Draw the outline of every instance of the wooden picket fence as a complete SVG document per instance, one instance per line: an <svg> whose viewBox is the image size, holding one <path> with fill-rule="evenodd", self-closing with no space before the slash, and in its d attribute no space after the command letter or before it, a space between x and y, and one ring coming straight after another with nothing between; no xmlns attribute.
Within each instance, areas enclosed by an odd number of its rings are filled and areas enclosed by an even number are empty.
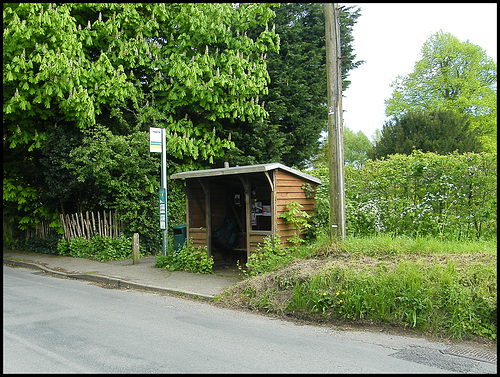
<svg viewBox="0 0 500 377"><path fill-rule="evenodd" d="M61 222L64 230L64 236L68 242L72 239L78 237L83 237L87 240L89 240L95 235L112 237L117 237L123 228L124 223L116 218L116 214L109 210L107 216L105 211L102 212L102 218L100 212L95 213L86 211L84 216L83 212L71 214L60 215Z"/></svg>
<svg viewBox="0 0 500 377"><path fill-rule="evenodd" d="M32 238L37 237L35 238L45 239L49 237L54 236L57 234L49 225L52 221L44 220L36 224L35 224L33 228L29 228L25 230L25 237L28 238Z"/></svg>

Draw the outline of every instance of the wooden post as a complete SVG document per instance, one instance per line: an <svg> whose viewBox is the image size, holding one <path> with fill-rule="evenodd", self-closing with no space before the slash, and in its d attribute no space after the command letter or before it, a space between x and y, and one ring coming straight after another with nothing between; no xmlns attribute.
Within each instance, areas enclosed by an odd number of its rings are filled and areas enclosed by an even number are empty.
<svg viewBox="0 0 500 377"><path fill-rule="evenodd" d="M113 223L112 218L112 214L110 209L109 211L109 235L112 239L113 237L113 230L112 225Z"/></svg>
<svg viewBox="0 0 500 377"><path fill-rule="evenodd" d="M135 264L139 263L139 235L138 233L134 233L133 236L133 242L132 246L133 256L133 264Z"/></svg>
<svg viewBox="0 0 500 377"><path fill-rule="evenodd" d="M93 235L91 231L91 225L90 220L89 213L90 212L86 211L86 218L85 222L88 235L90 241Z"/></svg>
<svg viewBox="0 0 500 377"><path fill-rule="evenodd" d="M108 235L107 232L108 225L107 224L106 213L104 209L103 214L103 224L104 236L107 236Z"/></svg>
<svg viewBox="0 0 500 377"><path fill-rule="evenodd" d="M82 237L81 231L78 219L78 213L74 213L76 214L73 214L73 217L75 221L76 226L75 224L75 226L77 231L77 235L78 237Z"/></svg>
<svg viewBox="0 0 500 377"><path fill-rule="evenodd" d="M96 233L96 227L95 223L94 212L91 212L92 222L93 235L97 234Z"/></svg>
<svg viewBox="0 0 500 377"><path fill-rule="evenodd" d="M328 110L329 175L330 185L329 195L330 201L330 239L332 243L338 238L345 239L345 199L344 176L343 136L342 113L342 108L341 104L342 96L341 63L340 52L341 52L340 39L339 11L337 3L324 3L325 17L325 26L327 78Z"/></svg>

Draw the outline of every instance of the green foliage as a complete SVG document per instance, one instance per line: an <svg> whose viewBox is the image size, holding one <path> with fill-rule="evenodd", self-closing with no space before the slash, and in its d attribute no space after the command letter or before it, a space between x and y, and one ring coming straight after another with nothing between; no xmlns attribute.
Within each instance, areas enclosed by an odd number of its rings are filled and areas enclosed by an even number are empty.
<svg viewBox="0 0 500 377"><path fill-rule="evenodd" d="M280 37L280 51L270 51L267 55L269 78L268 92L254 98L269 112L269 117L262 122L253 122L250 129L247 123L236 121L234 125L228 124L226 134L231 131L231 139L238 149L230 152L225 158L233 165L263 163L280 161L289 166L304 166L305 161L317 153L319 145L318 140L326 126L327 118L326 102L327 102L325 35L325 17L322 3L282 3L276 11L273 28ZM346 57L342 62L343 89L347 88L349 84L348 76L350 71L363 63L355 60L356 56L353 52L353 44L352 29L359 16L359 8L349 7L340 12L342 56Z"/></svg>
<svg viewBox="0 0 500 377"><path fill-rule="evenodd" d="M285 219L286 223L292 224L296 231L293 237L288 239L292 244L297 245L301 244L304 240L299 236L302 231L308 230L311 226L309 220L311 216L305 211L300 209L304 207L301 204L295 201L292 201L285 206L286 210L279 217Z"/></svg>
<svg viewBox="0 0 500 377"><path fill-rule="evenodd" d="M480 47L468 42L461 42L453 35L441 31L431 36L424 44L421 51L422 58L416 62L414 71L406 76L399 76L392 85L394 91L391 98L386 101L386 115L400 119L405 114L411 111L425 113L437 110L450 110L461 116L467 115L471 117L470 131L479 130L483 151L496 152L497 126L497 69L496 64L492 58L487 56L485 51Z"/></svg>
<svg viewBox="0 0 500 377"><path fill-rule="evenodd" d="M57 247L58 241L60 236L52 236L45 238L35 237L31 237L17 240L10 246L20 250L22 250L45 254L56 254Z"/></svg>
<svg viewBox="0 0 500 377"><path fill-rule="evenodd" d="M246 277L251 277L271 271L291 261L292 257L291 253L287 253L288 250L282 245L279 235L272 240L270 236L266 236L263 240L264 245L259 243L254 252L250 256L246 264L247 270L243 269L238 262L238 268Z"/></svg>
<svg viewBox="0 0 500 377"><path fill-rule="evenodd" d="M309 184L311 183L304 183L301 187L304 191L306 198L312 198L314 197L315 189Z"/></svg>
<svg viewBox="0 0 500 377"><path fill-rule="evenodd" d="M89 242L83 237L78 237L71 239L69 246L69 255L75 258L84 258L88 259L93 257L94 253Z"/></svg>
<svg viewBox="0 0 500 377"><path fill-rule="evenodd" d="M248 117L251 121L266 114L257 103L251 104L246 100L263 92L269 80L263 55L267 50L279 50L279 41L275 32L263 28L274 15L270 4L257 4L234 7L230 4L141 4L44 4L25 3L4 6L4 27L4 112L7 122L7 139L11 149L20 143L31 144L31 148L38 148L44 139L46 130L32 120L38 117L49 120L62 116L65 121L74 122L79 129L94 125L98 116L106 113L126 121L128 111L137 111L139 124L148 123L155 117L168 123L170 134L186 132L184 139L169 143L174 155L180 152L209 159L225 142L208 133L220 118ZM192 119L183 117L188 108L190 113L204 112L193 127ZM256 34L253 40L245 34L250 28ZM140 82L136 75L148 78ZM162 61L162 55L170 58Z"/></svg>
<svg viewBox="0 0 500 377"><path fill-rule="evenodd" d="M120 260L125 259L132 258L132 242L131 238L127 237L123 234L121 234L117 237L113 238L102 236L94 236L90 241L91 246L94 251L95 256L94 257L95 259L103 262L110 260Z"/></svg>
<svg viewBox="0 0 500 377"><path fill-rule="evenodd" d="M59 213L106 208L115 209L130 229L146 235L152 251L159 241L151 231L155 219L156 197L159 156L149 156L147 131L151 125L167 129L169 164L177 166L212 162L214 157L221 156L234 144L223 133L224 121L261 121L268 113L253 99L267 92L269 78L265 53L279 50L279 37L266 25L274 15L272 4L246 4L235 6L231 4L101 3L97 4L77 3L52 4L23 3L5 5L3 9L4 31L3 55L4 67L4 211L22 227L28 227L49 217L56 227Z"/></svg>
<svg viewBox="0 0 500 377"><path fill-rule="evenodd" d="M343 128L343 139L344 161L345 165L352 165L356 167L362 166L365 160L366 160L372 155L373 145L365 134L361 130L355 133L345 126ZM312 163L316 168L320 165L324 165L328 166L329 163L328 154L329 147L328 142L328 138L325 138L318 155L312 159Z"/></svg>
<svg viewBox="0 0 500 377"><path fill-rule="evenodd" d="M182 182L178 180L173 180L168 182L168 188L167 192L168 198L168 204L167 208L168 216L168 224L170 230L173 226L185 224L186 220L186 199Z"/></svg>
<svg viewBox="0 0 500 377"><path fill-rule="evenodd" d="M97 204L117 212L117 217L126 224L123 231L128 235L139 233L142 238L142 244L146 250L153 251L157 249L161 241L158 221L158 191L160 183L160 161L158 156L148 154L149 134L145 132L140 132L127 136L114 135L104 127L97 125L92 130L86 131L81 145L73 149L64 165L73 175L76 181L85 183L88 191L96 193L92 196L92 201L80 203L87 208Z"/></svg>
<svg viewBox="0 0 500 377"><path fill-rule="evenodd" d="M208 257L206 248L201 248L195 249L193 246L193 241L191 238L179 251L167 256L160 255L156 257L156 262L155 267L160 268L165 268L173 271L180 270L195 273L211 274L214 261L212 257Z"/></svg>
<svg viewBox="0 0 500 377"><path fill-rule="evenodd" d="M309 174L321 179L322 183L317 187L315 193L316 205L316 209L311 216L311 228L313 236L318 236L329 229L329 215L330 211L329 196L329 164L319 164L312 170L308 171Z"/></svg>
<svg viewBox="0 0 500 377"><path fill-rule="evenodd" d="M104 236L96 235L89 240L87 240L83 237L78 237L71 239L69 243L63 238L58 241L57 248L59 255L68 255L77 258L93 259L103 262L111 260L120 260L132 258L132 239L121 234L117 237L113 238Z"/></svg>
<svg viewBox="0 0 500 377"><path fill-rule="evenodd" d="M394 237L386 234L380 234L371 236L355 237L348 237L344 240L340 241L337 246L345 252L355 255L362 253L372 257L382 259L388 256L405 255L403 254L416 255L453 254L492 254L496 253L496 239L484 240L447 240L426 236L413 237L401 236Z"/></svg>
<svg viewBox="0 0 500 377"><path fill-rule="evenodd" d="M68 255L69 253L69 247L70 243L64 238L62 238L58 241L57 246L58 255L63 256Z"/></svg>
<svg viewBox="0 0 500 377"><path fill-rule="evenodd" d="M294 286L294 298L289 305L289 309L323 313L335 319L360 320L371 320L377 323L390 323L401 326L407 326L438 334L446 333L452 337L460 339L475 336L484 337L496 340L496 290L494 286L496 281L496 269L490 264L476 262L462 269L453 261L441 263L416 262L411 259L401 259L392 268L380 261L376 266L356 267L340 266L332 267Z"/></svg>
<svg viewBox="0 0 500 377"><path fill-rule="evenodd" d="M496 205L497 165L496 154L486 153L453 154L444 156L416 151L409 156L394 155L382 160L367 160L363 167L357 169L351 166L345 166L346 220L347 235L366 236L382 233L394 236L402 235L410 237L421 235L431 236L447 240L493 239L497 235L497 218ZM313 220L314 228L317 235L321 226L326 232L329 213L328 180L328 169L324 166L309 173L320 177L323 183L316 190L317 212Z"/></svg>
<svg viewBox="0 0 500 377"><path fill-rule="evenodd" d="M48 207L39 201L40 189L25 183L22 178L16 177L11 177L8 173L4 175L3 184L4 220L13 222L19 230L24 230L32 228L42 221L51 221L50 226L60 233L62 230L57 214L49 212ZM29 174L29 170L23 174Z"/></svg>
<svg viewBox="0 0 500 377"><path fill-rule="evenodd" d="M331 309L335 310L342 313L342 304L344 303L345 293L340 291L334 292L329 291L324 293L318 297L314 296L312 299L314 303L311 309L314 312L321 312L323 313Z"/></svg>
<svg viewBox="0 0 500 377"><path fill-rule="evenodd" d="M409 155L415 150L419 150L423 152L434 152L438 154L444 155L455 152L461 153L470 152L479 152L481 149L478 137L478 130L471 131L469 126L471 117L466 115L460 115L455 112L448 110L437 110L424 113L409 112L394 121L388 121L383 127L380 140L376 144L373 151L370 155L373 159L385 157L396 153Z"/></svg>

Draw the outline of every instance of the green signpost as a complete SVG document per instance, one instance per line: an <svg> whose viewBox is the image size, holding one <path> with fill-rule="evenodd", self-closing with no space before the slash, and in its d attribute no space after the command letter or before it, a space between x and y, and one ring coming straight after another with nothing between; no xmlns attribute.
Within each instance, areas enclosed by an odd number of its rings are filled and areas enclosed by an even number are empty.
<svg viewBox="0 0 500 377"><path fill-rule="evenodd" d="M160 187L159 192L160 213L160 229L165 230L167 227L167 222L166 217L167 219L166 208L166 190Z"/></svg>
<svg viewBox="0 0 500 377"><path fill-rule="evenodd" d="M167 175L166 152L166 138L165 129L150 127L150 152L161 153L161 187L159 191L159 207L160 229L163 230L163 255L166 256L168 243L167 234L168 230L167 207Z"/></svg>

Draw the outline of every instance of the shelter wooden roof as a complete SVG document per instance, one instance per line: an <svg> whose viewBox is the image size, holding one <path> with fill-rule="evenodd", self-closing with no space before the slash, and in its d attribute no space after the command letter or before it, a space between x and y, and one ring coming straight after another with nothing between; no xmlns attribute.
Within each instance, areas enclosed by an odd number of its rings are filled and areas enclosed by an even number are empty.
<svg viewBox="0 0 500 377"><path fill-rule="evenodd" d="M177 173L170 176L171 179L178 179L195 178L210 177L230 175L255 173L271 171L274 170L279 169L287 172L317 184L322 184L320 179L287 166L280 163L269 163L267 164L249 165L224 168L208 169L205 170L189 171Z"/></svg>

